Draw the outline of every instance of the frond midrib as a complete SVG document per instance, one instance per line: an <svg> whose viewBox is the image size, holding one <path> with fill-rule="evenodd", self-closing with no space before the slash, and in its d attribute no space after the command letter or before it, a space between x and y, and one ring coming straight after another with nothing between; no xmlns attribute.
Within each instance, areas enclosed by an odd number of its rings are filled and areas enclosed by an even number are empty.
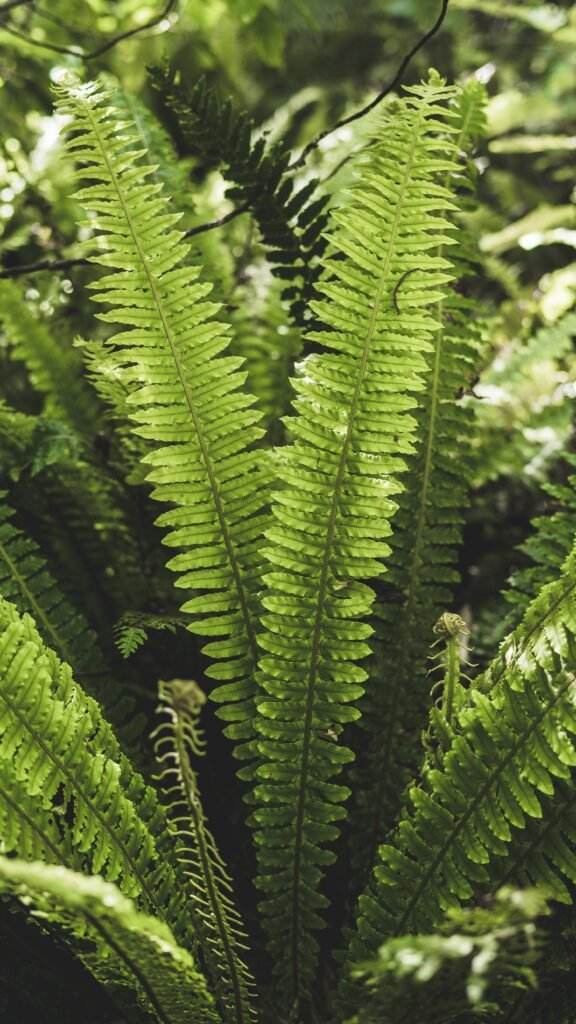
<svg viewBox="0 0 576 1024"><path fill-rule="evenodd" d="M220 527L234 578L242 615L254 665L258 656L255 632L249 611L242 575L226 519L219 487L210 452L194 402L183 373L182 366L165 313L162 299L158 291L155 280L149 268L143 248L114 169L109 159L99 128L99 124L92 111L91 106L87 104L88 115L103 158L134 242L139 258L150 288L166 340L170 350L182 389L196 432L213 496Z"/></svg>
<svg viewBox="0 0 576 1024"><path fill-rule="evenodd" d="M301 858L305 802L307 789L308 764L312 734L312 723L316 686L316 675L320 650L320 641L334 533L340 501L340 493L344 478L355 419L381 301L386 283L404 204L405 191L411 170L418 138L418 129L424 115L420 110L413 127L410 152L406 162L383 268L378 283L352 399L348 421L333 492L319 582L318 598L311 645L311 660L307 686L307 695L304 728L302 761L298 789L292 881L292 932L291 947L293 990L297 998L299 993L299 935Z"/></svg>
<svg viewBox="0 0 576 1024"><path fill-rule="evenodd" d="M576 675L572 675L544 705L540 712L518 736L509 751L493 771L452 830L419 882L405 908L399 921L394 930L393 934L397 936L402 934L420 897L426 889L430 881L463 829L501 774L508 766L519 751L569 688L576 683Z"/></svg>

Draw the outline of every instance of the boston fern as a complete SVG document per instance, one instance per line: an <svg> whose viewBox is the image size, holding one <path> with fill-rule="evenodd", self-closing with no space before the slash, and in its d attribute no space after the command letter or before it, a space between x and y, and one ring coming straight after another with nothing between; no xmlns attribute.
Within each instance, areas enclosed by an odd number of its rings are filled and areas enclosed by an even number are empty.
<svg viewBox="0 0 576 1024"><path fill-rule="evenodd" d="M285 149L250 143L251 125L199 89L176 100L177 80L168 83L177 115L210 162L222 163L290 289L289 304L303 337L285 352L292 406L284 443L271 448L262 425L268 394L249 394L241 344L212 293L211 250L200 268L163 182L185 182L157 165L175 158L165 137L126 119L131 106L109 86L62 76L57 106L80 183L96 322L92 336L70 348L49 334L13 283L0 288L8 364L39 394L40 416L63 424L72 440L38 455L32 415L10 407L11 386L1 411L0 581L0 889L9 918L72 952L108 993L113 1021L205 1024L438 1021L500 1019L549 961L546 898L569 907L576 878L575 553L572 487L549 486L565 507L553 519L539 517L531 545L539 566L516 577L522 600L508 601L513 629L495 658L473 677L453 596L476 426L468 394L485 358L490 328L473 290L479 264L469 215L477 173L472 155L483 130L484 91L476 79L451 87L434 73L383 106L355 162L355 180L330 211L316 181L302 182ZM149 630L166 656L155 724L135 665L148 664ZM78 510L71 527L32 497L31 479ZM231 800L219 805L222 774L211 771L211 749L230 773ZM250 381L268 381L264 343ZM439 683L427 677L435 652L446 671ZM311 267L291 261L303 239ZM97 615L85 590L91 578L99 594ZM209 133L212 110L220 133Z"/></svg>

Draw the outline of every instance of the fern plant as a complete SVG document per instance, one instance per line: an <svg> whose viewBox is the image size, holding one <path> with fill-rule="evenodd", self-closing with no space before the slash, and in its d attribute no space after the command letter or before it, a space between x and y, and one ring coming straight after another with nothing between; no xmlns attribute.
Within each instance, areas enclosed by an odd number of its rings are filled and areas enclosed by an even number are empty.
<svg viewBox="0 0 576 1024"><path fill-rule="evenodd" d="M287 146L270 147L200 83L185 100L168 72L162 86L206 164L219 166L256 222L277 274L295 289L287 295L265 275L244 288L241 267L215 277L217 299L246 298L246 309L225 309L211 294L211 255L201 269L189 244L195 192L155 116L107 83L62 74L57 103L81 187L75 198L89 252L89 294L99 310L87 339L73 347L49 330L12 283L0 289L0 319L10 371L0 415L0 884L8 922L25 918L39 944L52 940L72 952L109 995L120 1021L169 1024L302 1024L501 1019L515 982L525 985L518 1007L530 1006L530 985L553 976L551 930L532 923L547 904L563 904L562 937L570 945L576 828L574 480L547 489L561 505L526 544L538 567L516 578L518 623L483 673L462 672L463 641L473 646L473 615L454 595L477 425L470 392L485 352L485 319L478 299L473 204L476 147L484 129L484 94L477 80L449 86L436 72L393 99L373 121L348 188L329 215L312 179L299 181ZM439 698L427 673L439 642L444 675ZM162 573L165 548L178 599ZM292 412L279 421L290 392ZM285 301L297 326L287 327Z"/></svg>

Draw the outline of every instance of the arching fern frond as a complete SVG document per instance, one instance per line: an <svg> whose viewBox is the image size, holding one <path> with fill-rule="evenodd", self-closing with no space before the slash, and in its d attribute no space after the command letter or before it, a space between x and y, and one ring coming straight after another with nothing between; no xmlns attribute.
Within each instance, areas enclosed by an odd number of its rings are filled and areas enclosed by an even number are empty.
<svg viewBox="0 0 576 1024"><path fill-rule="evenodd" d="M111 988L113 996L118 989L122 1006L128 990L152 1019L161 1024L217 1024L218 1018L204 978L197 969L189 952L178 946L168 927L153 917L143 914L113 885L97 877L88 878L64 868L0 858L0 890L15 895L46 924L64 932L77 954L98 979Z"/></svg>
<svg viewBox="0 0 576 1024"><path fill-rule="evenodd" d="M156 522L170 530L163 543L180 550L168 565L181 574L177 586L201 593L185 603L182 610L196 616L188 628L201 635L221 637L208 644L203 651L221 661L207 670L210 677L233 682L221 689L220 698L240 705L221 712L237 723L227 730L234 739L243 740L250 736L250 702L256 645L251 593L258 561L257 546L262 529L264 468L258 451L251 446L262 436L252 398L239 390L246 376L240 372L241 359L222 354L228 345L224 328L212 319L219 307L205 299L211 287L198 281L198 270L185 263L189 250L175 226L179 215L170 213L160 185L150 183L151 168L136 164L128 128L120 130L108 96L93 85L72 84L64 89L61 110L73 116L73 137L67 145L82 166L81 177L90 182L77 196L94 215L94 223L103 233L99 238L100 254L93 259L113 271L99 281L95 300L113 307L100 318L126 327L107 342L132 375L132 392L129 397L135 433L154 442L154 450L145 456L153 497L172 506Z"/></svg>
<svg viewBox="0 0 576 1024"><path fill-rule="evenodd" d="M193 761L205 753L203 735L199 722L201 709L206 700L204 693L193 681L176 679L169 682L160 683L160 711L163 721L156 731L156 756L162 768L160 779L170 805L169 812L171 820L177 826L181 844L178 856L195 896L190 908L200 941L200 950L218 996L224 1018L232 1024L248 1024L253 1018L251 999L252 980L241 953L246 941L241 920L232 898L232 887L226 868L206 823Z"/></svg>
<svg viewBox="0 0 576 1024"><path fill-rule="evenodd" d="M565 787L573 788L572 769L576 766L575 659L576 617L576 548L572 550L559 580L544 587L490 668L476 680L453 726L446 726L447 742L440 766L426 769L421 783L410 791L412 807L400 823L392 843L381 846L372 884L360 901L356 936L350 947L350 961L364 959L388 936L429 929L437 923L445 909L469 900L477 886L490 886L500 858L513 857L529 820L543 819L543 802L565 800ZM558 871L574 872L555 852L560 846L552 830L541 846Z"/></svg>
<svg viewBox="0 0 576 1024"><path fill-rule="evenodd" d="M165 818L153 791L131 770L97 704L84 694L73 681L69 667L44 647L29 615L19 616L14 606L0 598L0 781L4 789L14 776L27 798L23 806L35 829L45 829L47 813L63 838L57 848L69 867L79 864L87 872L100 873L110 881L116 881L125 894L138 899L140 906L165 920L191 949L196 942L183 908L183 888L176 881L166 846L171 842ZM74 851L73 865L69 865L68 852ZM4 803L4 813L8 815L11 809Z"/></svg>
<svg viewBox="0 0 576 1024"><path fill-rule="evenodd" d="M452 237L459 243L449 251L459 288L440 298L435 313L439 324L432 337L432 351L428 357L430 372L424 400L416 411L418 448L410 461L394 519L386 577L379 591L373 619L375 634L365 697L360 701L362 738L358 738L359 762L352 770L356 806L350 814L349 827L353 852L354 878L360 890L367 880L379 845L395 820L402 792L416 771L421 753L419 737L427 719L430 685L426 679L427 659L435 622L451 601L453 585L458 580L457 555L470 476L471 445L474 434L473 406L462 401L463 384L472 378L477 365L480 329L474 321L474 303L463 294L475 267L470 240L462 227L460 214L469 202L475 174L471 154L483 127L484 88L473 78L459 90L451 106L456 147L465 155L468 166L452 166L439 177L444 187L458 190L458 210L450 215ZM411 288L419 288L416 273L397 286L396 305L404 304ZM438 248L438 256L446 255L443 243Z"/></svg>
<svg viewBox="0 0 576 1024"><path fill-rule="evenodd" d="M294 441L277 453L276 466L283 487L274 497L274 524L267 532L269 569L266 573L260 678L263 693L258 702L261 763L255 792L261 886L266 895L262 905L276 969L290 1008L306 995L315 970L317 943L312 933L322 925L319 912L328 902L319 889L325 866L334 859L326 844L336 839L348 789L331 781L353 755L328 735L359 716L352 704L362 695L366 672L356 663L367 654L371 627L362 621L371 610L375 592L362 581L379 575L390 549L386 541L407 453L412 452L416 425L412 412L425 385L426 359L438 322L427 307L442 296L441 286L450 279L450 265L444 257L429 254L446 240L444 212L451 208L451 193L433 180L438 173L452 168L456 157L446 102L454 93L435 77L428 85L410 90L400 115L385 124L363 165L350 205L333 214L336 229L331 238L337 257L328 261L329 278L321 285L325 298L312 307L327 329L310 336L327 351L306 358L296 378L295 416L288 423ZM393 293L409 270L410 282L396 308Z"/></svg>

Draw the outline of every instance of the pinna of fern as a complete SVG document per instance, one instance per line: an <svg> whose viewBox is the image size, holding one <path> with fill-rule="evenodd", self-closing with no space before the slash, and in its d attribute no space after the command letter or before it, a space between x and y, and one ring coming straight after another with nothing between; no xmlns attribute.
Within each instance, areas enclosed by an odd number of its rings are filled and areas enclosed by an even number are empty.
<svg viewBox="0 0 576 1024"><path fill-rule="evenodd" d="M372 881L360 899L356 934L350 946L348 965L371 955L386 937L433 928L446 909L469 901L477 888L495 887L503 879L548 885L554 876L574 878L573 864L556 813L574 787L572 772L576 764L576 732L574 658L576 630L576 550L574 546L558 580L544 587L528 608L521 624L503 646L497 658L475 682L451 723L443 723L444 743L440 764L427 764L420 780L410 791L411 809L404 815L390 843L381 846ZM345 978L343 985L343 1006L352 1007L358 994Z"/></svg>
<svg viewBox="0 0 576 1024"><path fill-rule="evenodd" d="M412 451L417 421L412 413L425 386L428 353L438 324L433 307L450 275L450 263L436 249L453 241L444 215L453 208L453 194L437 181L437 174L453 169L458 158L449 103L455 92L434 75L428 84L408 90L400 114L380 126L376 142L362 165L349 205L332 214L335 228L329 237L336 256L327 261L322 301L313 303L313 312L327 329L309 335L324 351L306 358L295 380L294 415L288 422L293 441L276 453L275 464L281 487L273 496L273 524L267 531L262 650L257 724L260 756L253 817L259 854L259 885L266 895L261 905L279 983L290 1012L306 999L316 970L318 946L315 936L327 901L319 884L334 855L325 845L335 841L348 789L331 781L353 755L328 735L359 716L353 705L362 694L366 671L356 663L367 654L371 627L364 621L373 605L374 591L363 582L380 574L390 549L386 540L406 458ZM407 272L411 286L399 297Z"/></svg>
<svg viewBox="0 0 576 1024"><path fill-rule="evenodd" d="M263 525L265 467L260 453L254 446L261 435L253 398L240 389L245 379L241 358L224 354L228 344L226 329L212 318L220 307L206 298L212 286L199 282L199 269L187 264L188 248L176 226L179 216L170 212L161 185L150 180L153 170L139 163L129 124L119 122L108 95L97 85L68 81L60 86L60 111L72 116L72 134L67 148L81 165L79 176L90 183L77 194L99 230L99 254L92 259L112 271L97 282L95 300L112 307L99 318L125 327L106 342L127 383L134 434L154 443L144 458L153 498L171 505L156 521L169 530L162 542L180 551L167 564L181 574L176 585L194 593L181 608L192 617L188 628L204 637L218 637L204 647L205 654L219 661L208 668L208 676L227 683L219 689L219 697L227 706L220 713L232 722L227 733L242 744L251 737L251 703L257 647L253 592L258 585L258 547Z"/></svg>

